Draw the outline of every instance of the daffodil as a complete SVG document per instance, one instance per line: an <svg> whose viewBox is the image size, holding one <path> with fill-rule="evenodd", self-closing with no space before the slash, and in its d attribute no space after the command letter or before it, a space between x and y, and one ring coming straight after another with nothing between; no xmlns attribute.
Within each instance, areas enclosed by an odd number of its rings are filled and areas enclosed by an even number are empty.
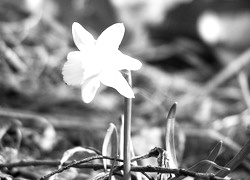
<svg viewBox="0 0 250 180"><path fill-rule="evenodd" d="M74 22L72 26L72 30L73 38L75 44L79 50L68 53L67 60L63 68L62 72L64 81L69 85L77 86L81 86L82 100L86 103L91 102L94 98L97 91L101 84L111 87L115 89L122 95L127 98L134 98L134 94L132 89L119 70L136 70L140 69L142 65L140 61L122 53L118 48L124 36L125 28L122 23L117 23L109 27L101 33L101 35L96 39L85 29L78 23Z"/></svg>

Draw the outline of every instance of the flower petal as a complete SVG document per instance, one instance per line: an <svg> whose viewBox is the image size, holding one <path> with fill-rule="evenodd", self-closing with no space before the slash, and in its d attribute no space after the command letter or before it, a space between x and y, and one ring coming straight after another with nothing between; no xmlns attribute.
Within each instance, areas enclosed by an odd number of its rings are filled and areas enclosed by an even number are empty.
<svg viewBox="0 0 250 180"><path fill-rule="evenodd" d="M83 58L84 54L79 51L76 51L68 53L67 59L68 59L67 61L64 65L62 71L64 81L69 85L80 85L83 80L83 75L84 71L83 67L84 65Z"/></svg>
<svg viewBox="0 0 250 180"><path fill-rule="evenodd" d="M129 85L125 79L119 71L110 70L108 71L103 71L99 74L99 78L102 83L107 86L111 87L115 89L122 95L128 98L134 98L134 94L132 89Z"/></svg>
<svg viewBox="0 0 250 180"><path fill-rule="evenodd" d="M123 52L118 51L118 53L116 53L114 57L113 64L118 70L125 70L123 69L132 70L139 70L141 68L142 64L139 60L136 59L122 53Z"/></svg>
<svg viewBox="0 0 250 180"><path fill-rule="evenodd" d="M72 29L73 39L78 49L82 51L85 50L86 46L93 46L95 44L95 40L91 33L90 33L82 27L79 23L75 22L74 22L72 26Z"/></svg>
<svg viewBox="0 0 250 180"><path fill-rule="evenodd" d="M82 99L85 103L90 103L94 98L97 91L100 86L100 82L97 76L92 76L94 77L91 77L85 81L84 82L82 85L81 89Z"/></svg>
<svg viewBox="0 0 250 180"><path fill-rule="evenodd" d="M96 43L98 44L96 45L102 48L108 48L110 50L116 50L118 49L121 42L123 38L125 32L125 28L123 24L124 23L117 23L109 27L101 33L101 34L98 38Z"/></svg>
<svg viewBox="0 0 250 180"><path fill-rule="evenodd" d="M101 70L100 69L98 66L89 65L86 69L83 75L83 80L85 80L93 76L94 76L98 75Z"/></svg>

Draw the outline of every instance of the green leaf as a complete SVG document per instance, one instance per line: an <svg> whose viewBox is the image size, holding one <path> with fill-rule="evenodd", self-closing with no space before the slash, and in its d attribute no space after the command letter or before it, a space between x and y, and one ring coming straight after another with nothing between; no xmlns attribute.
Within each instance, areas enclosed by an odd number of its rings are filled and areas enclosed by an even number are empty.
<svg viewBox="0 0 250 180"><path fill-rule="evenodd" d="M135 158L135 154L133 144L131 139L130 141L130 149L131 147L130 151L131 155L131 159ZM142 176L140 172L136 172L136 174L135 172L137 180L142 180ZM132 165L137 166L138 166L138 165L137 161L133 161L132 164Z"/></svg>
<svg viewBox="0 0 250 180"><path fill-rule="evenodd" d="M193 166L189 168L188 169L188 170L196 172L199 172L199 168L200 169L204 167L209 166L209 167L212 166L217 168L218 169L229 172L230 170L230 169L226 167L220 166L214 162L209 160L203 160L199 162Z"/></svg>
<svg viewBox="0 0 250 180"><path fill-rule="evenodd" d="M119 151L120 149L119 153L120 151L120 158L123 159L123 156L124 152L123 154L124 149L123 145L124 147L124 115L122 115L119 120L120 126L120 136L119 141L120 145L119 149L120 147Z"/></svg>
<svg viewBox="0 0 250 180"><path fill-rule="evenodd" d="M207 160L214 161L217 157L220 152L220 151L222 147L222 141L219 141L211 151L208 157L207 156Z"/></svg>
<svg viewBox="0 0 250 180"><path fill-rule="evenodd" d="M228 162L225 166L229 168L230 168L231 171L233 171L244 159L250 152L250 138L247 142L242 148L239 153L236 154L232 160ZM226 177L230 172L222 170L217 173L216 172L216 176L222 177Z"/></svg>
<svg viewBox="0 0 250 180"><path fill-rule="evenodd" d="M102 172L98 174L93 178L90 180L105 180L109 177L109 173L107 172Z"/></svg>
<svg viewBox="0 0 250 180"><path fill-rule="evenodd" d="M226 167L220 166L214 162L207 160L203 160L199 162L190 168L187 169L190 171L197 172L197 168L198 169L205 166L212 166L218 169L222 170L226 172L230 172L230 169ZM187 177L182 175L181 176L175 177L170 180L182 180Z"/></svg>
<svg viewBox="0 0 250 180"><path fill-rule="evenodd" d="M178 168L178 165L176 157L175 146L174 135L175 117L177 105L177 103L175 102L170 109L170 110L166 119L167 120L166 129L166 133L165 137L166 141L166 148L168 155L170 166L170 168Z"/></svg>
<svg viewBox="0 0 250 180"><path fill-rule="evenodd" d="M96 154L96 152L90 149L81 147L75 147L70 149L69 149L65 151L60 161L60 165L59 163L58 169L61 169L64 163L76 153L79 152L87 153L92 154ZM52 176L48 179L50 180L53 180L58 179L58 174L56 174Z"/></svg>
<svg viewBox="0 0 250 180"><path fill-rule="evenodd" d="M216 144L216 145L211 151L208 157L207 158L208 161L210 161L214 162L218 155L221 149L222 145L222 141L221 141ZM204 163L202 164L201 164L194 170L195 172L206 173L209 169L211 166L212 165L208 163Z"/></svg>
<svg viewBox="0 0 250 180"><path fill-rule="evenodd" d="M108 156L109 154L109 144L111 149L110 156L116 158L118 155L118 135L116 126L112 123L110 123L110 125L108 129L103 142L102 151L102 155L104 156ZM104 170L107 171L107 159L103 159Z"/></svg>
<svg viewBox="0 0 250 180"><path fill-rule="evenodd" d="M81 147L75 147L73 148L68 150L64 152L64 153L60 161L60 164L58 168L59 170L65 162L76 153L79 152L85 152L91 154L96 154L96 152L90 149L85 148Z"/></svg>

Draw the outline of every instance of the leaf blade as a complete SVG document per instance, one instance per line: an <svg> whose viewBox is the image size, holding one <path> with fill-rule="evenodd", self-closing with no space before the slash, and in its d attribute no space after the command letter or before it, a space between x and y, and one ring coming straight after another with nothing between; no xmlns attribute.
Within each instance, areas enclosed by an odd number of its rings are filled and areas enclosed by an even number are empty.
<svg viewBox="0 0 250 180"><path fill-rule="evenodd" d="M102 151L102 155L104 156L108 156L108 151L109 143L111 146L111 156L113 157L117 157L118 155L118 135L116 126L112 123L110 123L110 125L108 129L103 142ZM107 159L103 159L103 163L105 172L107 171L107 161L108 163Z"/></svg>
<svg viewBox="0 0 250 180"><path fill-rule="evenodd" d="M211 151L207 158L208 161L210 161L214 162L218 155L221 149L222 145L222 141L219 141ZM211 164L207 163L209 164L204 164L199 167L197 167L196 172L202 173L206 173L209 169L211 166Z"/></svg>
<svg viewBox="0 0 250 180"><path fill-rule="evenodd" d="M250 152L250 138L247 142L242 148L239 152L239 153L236 154L232 160L228 162L225 166L226 167L230 168L230 171L229 172L225 171L222 170L217 173L216 172L216 176L222 177L226 177L230 172L231 171L233 171L244 159Z"/></svg>
<svg viewBox="0 0 250 180"><path fill-rule="evenodd" d="M177 103L175 102L170 109L168 115L166 119L167 120L166 127L166 133L165 137L166 141L166 148L169 158L169 160L171 164L170 166L174 166L169 168L178 168L177 157L176 159L175 144L174 135L175 117L177 105Z"/></svg>

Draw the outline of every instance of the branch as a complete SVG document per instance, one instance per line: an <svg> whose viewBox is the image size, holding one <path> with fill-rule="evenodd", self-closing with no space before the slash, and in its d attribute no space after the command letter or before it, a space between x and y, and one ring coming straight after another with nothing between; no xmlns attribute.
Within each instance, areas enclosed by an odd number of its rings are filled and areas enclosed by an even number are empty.
<svg viewBox="0 0 250 180"><path fill-rule="evenodd" d="M147 166L132 166L130 171L136 172L147 173L145 172L165 173L169 173L174 174L178 176L181 175L185 176L198 177L205 177L211 180L227 180L224 178L218 177L213 174L203 173L199 173L187 170L181 169L173 169L157 167ZM86 158L82 160L68 163L65 163L63 167L59 169L54 171L47 175L40 178L42 180L48 179L50 177L58 173L60 173L72 167L79 168L84 168L96 170L102 170L104 169L103 164L98 164L86 163L93 160L106 158L111 160L115 159L110 157L97 156L93 156L93 157ZM10 168L17 167L38 166L51 166L55 167L59 165L61 161L57 160L52 161L46 160L37 160L33 161L22 161L14 163L12 163L0 164L0 168L5 168L3 167ZM116 166L114 167L118 170L122 169L122 166ZM109 170L111 167L109 164L107 167ZM117 159L119 160L117 161L123 161L121 160Z"/></svg>
<svg viewBox="0 0 250 180"><path fill-rule="evenodd" d="M74 161L65 166L63 166L63 167L56 170L43 177L40 178L40 180L44 180L47 179L52 176L58 173L60 173L72 167L76 166L80 164L86 163L97 159L102 159L107 158L105 159L115 160L115 159L116 158L109 157L98 155L96 156L94 156L83 159L78 161ZM116 160L116 161L121 161L123 160L117 159ZM103 168L103 165L102 166Z"/></svg>

